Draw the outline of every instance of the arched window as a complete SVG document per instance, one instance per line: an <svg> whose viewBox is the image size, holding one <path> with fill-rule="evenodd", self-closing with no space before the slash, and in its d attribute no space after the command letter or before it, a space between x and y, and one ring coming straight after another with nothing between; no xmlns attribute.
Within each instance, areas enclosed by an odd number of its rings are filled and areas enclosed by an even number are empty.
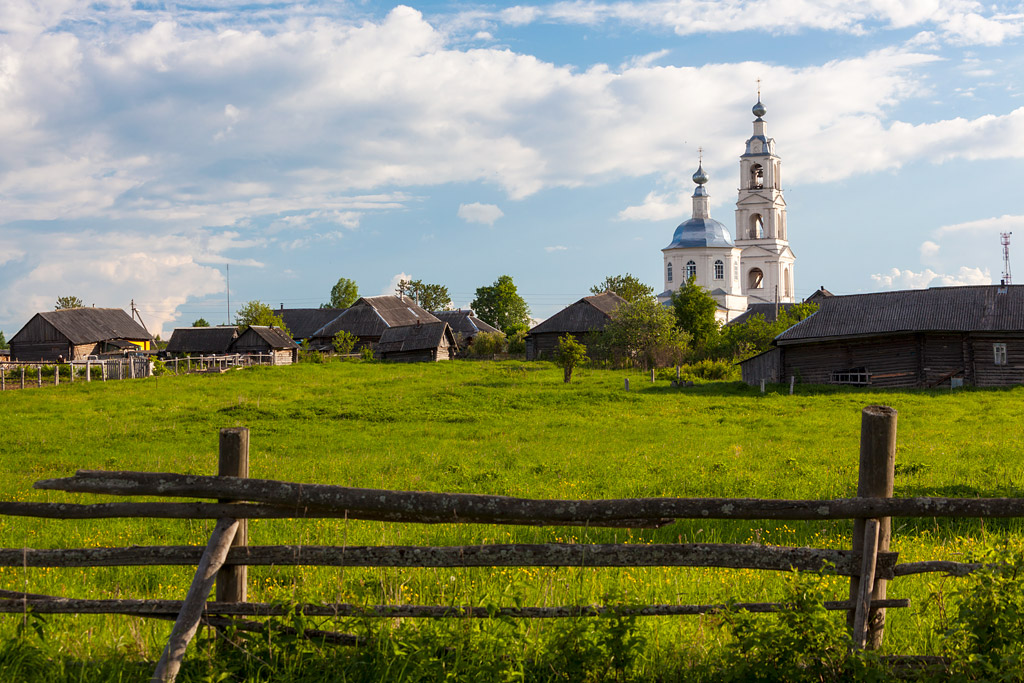
<svg viewBox="0 0 1024 683"><path fill-rule="evenodd" d="M716 260L714 263L714 279L719 280L724 279L724 262L721 260Z"/></svg>
<svg viewBox="0 0 1024 683"><path fill-rule="evenodd" d="M673 271L672 264L670 261L667 265L667 282L672 282L673 280Z"/></svg>
<svg viewBox="0 0 1024 683"><path fill-rule="evenodd" d="M792 274L788 266L784 271L785 293L787 297L792 297L793 295Z"/></svg>
<svg viewBox="0 0 1024 683"><path fill-rule="evenodd" d="M691 260L686 263L686 279L695 278L696 274L696 263Z"/></svg>
<svg viewBox="0 0 1024 683"><path fill-rule="evenodd" d="M753 268L748 273L748 289L761 289L763 286L763 272L757 268Z"/></svg>
<svg viewBox="0 0 1024 683"><path fill-rule="evenodd" d="M760 239L765 236L764 229L764 221L761 214L752 214L750 221L749 237L752 239Z"/></svg>
<svg viewBox="0 0 1024 683"><path fill-rule="evenodd" d="M751 189L762 189L764 181L764 170L762 166L758 164L751 165L750 173L751 171L750 185Z"/></svg>

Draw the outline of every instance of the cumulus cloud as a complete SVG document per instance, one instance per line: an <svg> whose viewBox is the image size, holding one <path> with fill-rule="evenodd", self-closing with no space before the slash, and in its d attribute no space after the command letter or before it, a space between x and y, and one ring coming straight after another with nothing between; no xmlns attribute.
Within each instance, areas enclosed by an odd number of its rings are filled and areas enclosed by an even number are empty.
<svg viewBox="0 0 1024 683"><path fill-rule="evenodd" d="M568 247L559 245L555 246L548 246L544 248L546 252L551 253L566 251L568 250Z"/></svg>
<svg viewBox="0 0 1024 683"><path fill-rule="evenodd" d="M915 272L909 269L903 270L896 268L891 269L888 273L872 274L871 277L878 289L918 289L933 286L981 285L993 283L989 269L973 268L962 265L955 274L946 274L938 273L930 269L926 269L920 272Z"/></svg>
<svg viewBox="0 0 1024 683"><path fill-rule="evenodd" d="M492 204L473 203L469 204L460 204L457 214L459 218L471 223L477 223L492 226L496 220L497 220L505 215L498 206Z"/></svg>
<svg viewBox="0 0 1024 683"><path fill-rule="evenodd" d="M395 295L400 282L404 280L411 280L412 276L405 272L401 272L394 275L387 286L379 293L382 295Z"/></svg>

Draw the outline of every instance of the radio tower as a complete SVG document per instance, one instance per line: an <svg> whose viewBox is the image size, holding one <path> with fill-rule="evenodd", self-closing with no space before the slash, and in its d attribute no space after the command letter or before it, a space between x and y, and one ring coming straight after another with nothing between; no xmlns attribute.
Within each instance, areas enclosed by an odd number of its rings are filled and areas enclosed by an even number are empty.
<svg viewBox="0 0 1024 683"><path fill-rule="evenodd" d="M1005 232L1000 233L1001 239L1001 243L1003 247L1004 265L1002 284L1004 285L1008 285L1012 284L1011 279L1011 274L1009 252L1010 237L1013 232Z"/></svg>

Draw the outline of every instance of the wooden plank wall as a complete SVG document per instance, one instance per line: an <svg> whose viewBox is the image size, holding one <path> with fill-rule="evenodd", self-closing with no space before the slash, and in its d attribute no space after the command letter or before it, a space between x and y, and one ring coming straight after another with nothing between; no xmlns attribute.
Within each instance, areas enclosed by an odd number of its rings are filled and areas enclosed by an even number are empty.
<svg viewBox="0 0 1024 683"><path fill-rule="evenodd" d="M882 339L848 340L800 345L787 345L784 349L783 377L794 375L804 383L832 384L832 372L858 367L865 367L872 376L871 386L911 387L919 385L919 343L915 335L901 335Z"/></svg>
<svg viewBox="0 0 1024 683"><path fill-rule="evenodd" d="M758 385L763 378L767 382L777 383L781 381L783 364L782 359L783 350L777 346L768 351L745 361L741 364L742 378L745 383L752 385Z"/></svg>
<svg viewBox="0 0 1024 683"><path fill-rule="evenodd" d="M973 357L973 383L977 386L1006 386L1024 383L1024 335L1011 333L979 334L968 339L967 344ZM1007 365L995 365L993 347L994 343L1005 343L1007 347Z"/></svg>

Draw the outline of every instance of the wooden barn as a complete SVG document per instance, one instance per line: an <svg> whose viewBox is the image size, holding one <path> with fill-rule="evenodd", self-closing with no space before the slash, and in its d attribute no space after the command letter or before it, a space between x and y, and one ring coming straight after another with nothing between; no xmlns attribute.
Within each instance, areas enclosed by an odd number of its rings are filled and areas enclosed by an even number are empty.
<svg viewBox="0 0 1024 683"><path fill-rule="evenodd" d="M340 316L347 309L323 308L303 308L287 309L282 307L274 313L282 319L293 339L298 343L311 338L316 332Z"/></svg>
<svg viewBox="0 0 1024 683"><path fill-rule="evenodd" d="M288 365L297 362L299 345L281 328L269 326L250 326L230 344L229 352L247 355L272 355L271 364L278 365Z"/></svg>
<svg viewBox="0 0 1024 683"><path fill-rule="evenodd" d="M531 329L526 337L526 352L527 360L552 358L560 337L570 334L585 345L589 344L591 339L602 331L614 312L625 300L616 293L608 291L601 294L584 297Z"/></svg>
<svg viewBox="0 0 1024 683"><path fill-rule="evenodd" d="M79 360L94 355L132 350L151 350L154 340L148 332L122 309L82 307L37 313L30 320L9 342L12 360L23 361L36 361Z"/></svg>
<svg viewBox="0 0 1024 683"><path fill-rule="evenodd" d="M340 330L345 330L359 339L356 350L366 346L375 348L385 330L394 327L440 322L437 318L411 300L389 295L373 297L364 297L357 300L350 308L346 309L333 320L312 334L308 339L312 349L331 350L334 335Z"/></svg>
<svg viewBox="0 0 1024 683"><path fill-rule="evenodd" d="M217 326L215 327L198 327L176 328L173 332L164 351L170 355L182 356L189 355L194 356L227 354L232 343L238 336L237 326Z"/></svg>
<svg viewBox="0 0 1024 683"><path fill-rule="evenodd" d="M763 377L766 381L787 381L791 375L806 383L899 387L931 387L961 382L977 386L1004 386L1024 383L1024 286L991 285L936 288L829 297L819 300L819 310L774 339L775 348L742 362L743 380L757 385Z"/></svg>
<svg viewBox="0 0 1024 683"><path fill-rule="evenodd" d="M377 355L382 360L402 362L431 362L453 359L458 349L451 327L446 322L439 322L392 327L385 330L377 344Z"/></svg>
<svg viewBox="0 0 1024 683"><path fill-rule="evenodd" d="M465 349L480 332L489 333L501 332L500 330L477 318L471 309L445 311L431 311L432 315L450 326L460 349Z"/></svg>

